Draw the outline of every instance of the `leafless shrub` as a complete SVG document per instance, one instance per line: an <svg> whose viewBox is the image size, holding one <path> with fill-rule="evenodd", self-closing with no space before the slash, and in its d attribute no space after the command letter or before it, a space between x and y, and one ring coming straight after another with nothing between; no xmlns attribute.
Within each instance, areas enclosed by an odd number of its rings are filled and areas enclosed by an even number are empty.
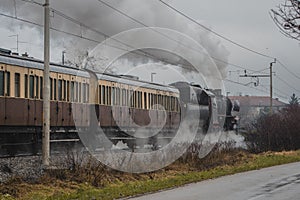
<svg viewBox="0 0 300 200"><path fill-rule="evenodd" d="M54 179L58 180L67 181L72 181L80 183L88 183L96 187L102 187L105 183L105 177L110 170L100 162L87 153L82 152L70 151L63 157L56 158L55 162L54 167L46 170L44 175L41 179L42 182L47 182L47 179L50 183Z"/></svg>
<svg viewBox="0 0 300 200"><path fill-rule="evenodd" d="M297 105L290 105L290 106L278 113L270 115L262 116L253 124L253 128L249 130L245 135L245 139L248 145L249 150L257 153L259 152L272 151L295 150L300 149L300 107Z"/></svg>
<svg viewBox="0 0 300 200"><path fill-rule="evenodd" d="M246 151L241 149L235 148L235 143L233 142L225 142L223 143L219 143L214 146L212 150L207 156L203 158L199 158L199 153L204 150L203 149L203 145L202 145L198 143L193 143L189 148L185 154L177 161L177 163L186 164L195 169L196 170L205 170L213 168L219 166L229 165L233 165L235 164L243 158L244 158L247 153Z"/></svg>

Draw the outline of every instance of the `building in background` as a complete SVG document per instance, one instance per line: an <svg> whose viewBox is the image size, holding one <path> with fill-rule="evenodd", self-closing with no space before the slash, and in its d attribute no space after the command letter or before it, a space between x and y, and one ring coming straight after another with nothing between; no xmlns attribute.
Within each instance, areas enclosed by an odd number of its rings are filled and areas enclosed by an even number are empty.
<svg viewBox="0 0 300 200"><path fill-rule="evenodd" d="M240 106L239 119L239 127L240 129L244 129L252 125L252 124L256 119L262 115L267 114L269 113L270 109L270 97L264 96L232 96L228 97L234 102L235 101L239 102ZM279 99L273 99L273 112L277 112L281 110L287 106L287 104L278 100Z"/></svg>

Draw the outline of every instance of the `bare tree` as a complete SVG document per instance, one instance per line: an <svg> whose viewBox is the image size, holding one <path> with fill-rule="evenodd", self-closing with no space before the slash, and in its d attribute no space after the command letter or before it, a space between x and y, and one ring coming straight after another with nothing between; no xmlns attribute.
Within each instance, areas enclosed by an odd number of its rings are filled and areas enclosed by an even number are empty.
<svg viewBox="0 0 300 200"><path fill-rule="evenodd" d="M279 5L276 10L274 9L271 10L271 16L275 23L283 34L286 36L300 41L300 0L285 0L285 2L284 3Z"/></svg>

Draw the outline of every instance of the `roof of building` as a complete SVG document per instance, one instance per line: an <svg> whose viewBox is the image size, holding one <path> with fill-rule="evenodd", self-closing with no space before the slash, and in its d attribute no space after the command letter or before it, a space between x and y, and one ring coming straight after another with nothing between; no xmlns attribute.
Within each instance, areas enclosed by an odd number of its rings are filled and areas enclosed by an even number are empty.
<svg viewBox="0 0 300 200"><path fill-rule="evenodd" d="M233 101L237 100L240 104L242 106L252 106L261 107L270 106L270 97L264 96L229 96L229 98ZM273 99L273 106L281 107L282 106L286 106L287 104L278 100L279 99Z"/></svg>

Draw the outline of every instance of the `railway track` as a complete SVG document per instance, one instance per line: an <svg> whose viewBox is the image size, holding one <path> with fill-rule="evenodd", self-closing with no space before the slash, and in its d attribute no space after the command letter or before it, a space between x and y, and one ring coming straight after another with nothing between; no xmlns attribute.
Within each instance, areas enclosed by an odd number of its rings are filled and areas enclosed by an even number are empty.
<svg viewBox="0 0 300 200"><path fill-rule="evenodd" d="M42 154L42 145L41 134L35 134L29 133L25 134L17 134L15 133L13 137L8 138L3 136L9 135L2 132L0 142L0 158L20 157L33 156L38 156ZM60 152L65 152L77 148L84 148L78 136L74 139L74 133L72 133L72 138L62 138L66 136L61 134L51 136L50 144L51 148L51 154L57 154Z"/></svg>

